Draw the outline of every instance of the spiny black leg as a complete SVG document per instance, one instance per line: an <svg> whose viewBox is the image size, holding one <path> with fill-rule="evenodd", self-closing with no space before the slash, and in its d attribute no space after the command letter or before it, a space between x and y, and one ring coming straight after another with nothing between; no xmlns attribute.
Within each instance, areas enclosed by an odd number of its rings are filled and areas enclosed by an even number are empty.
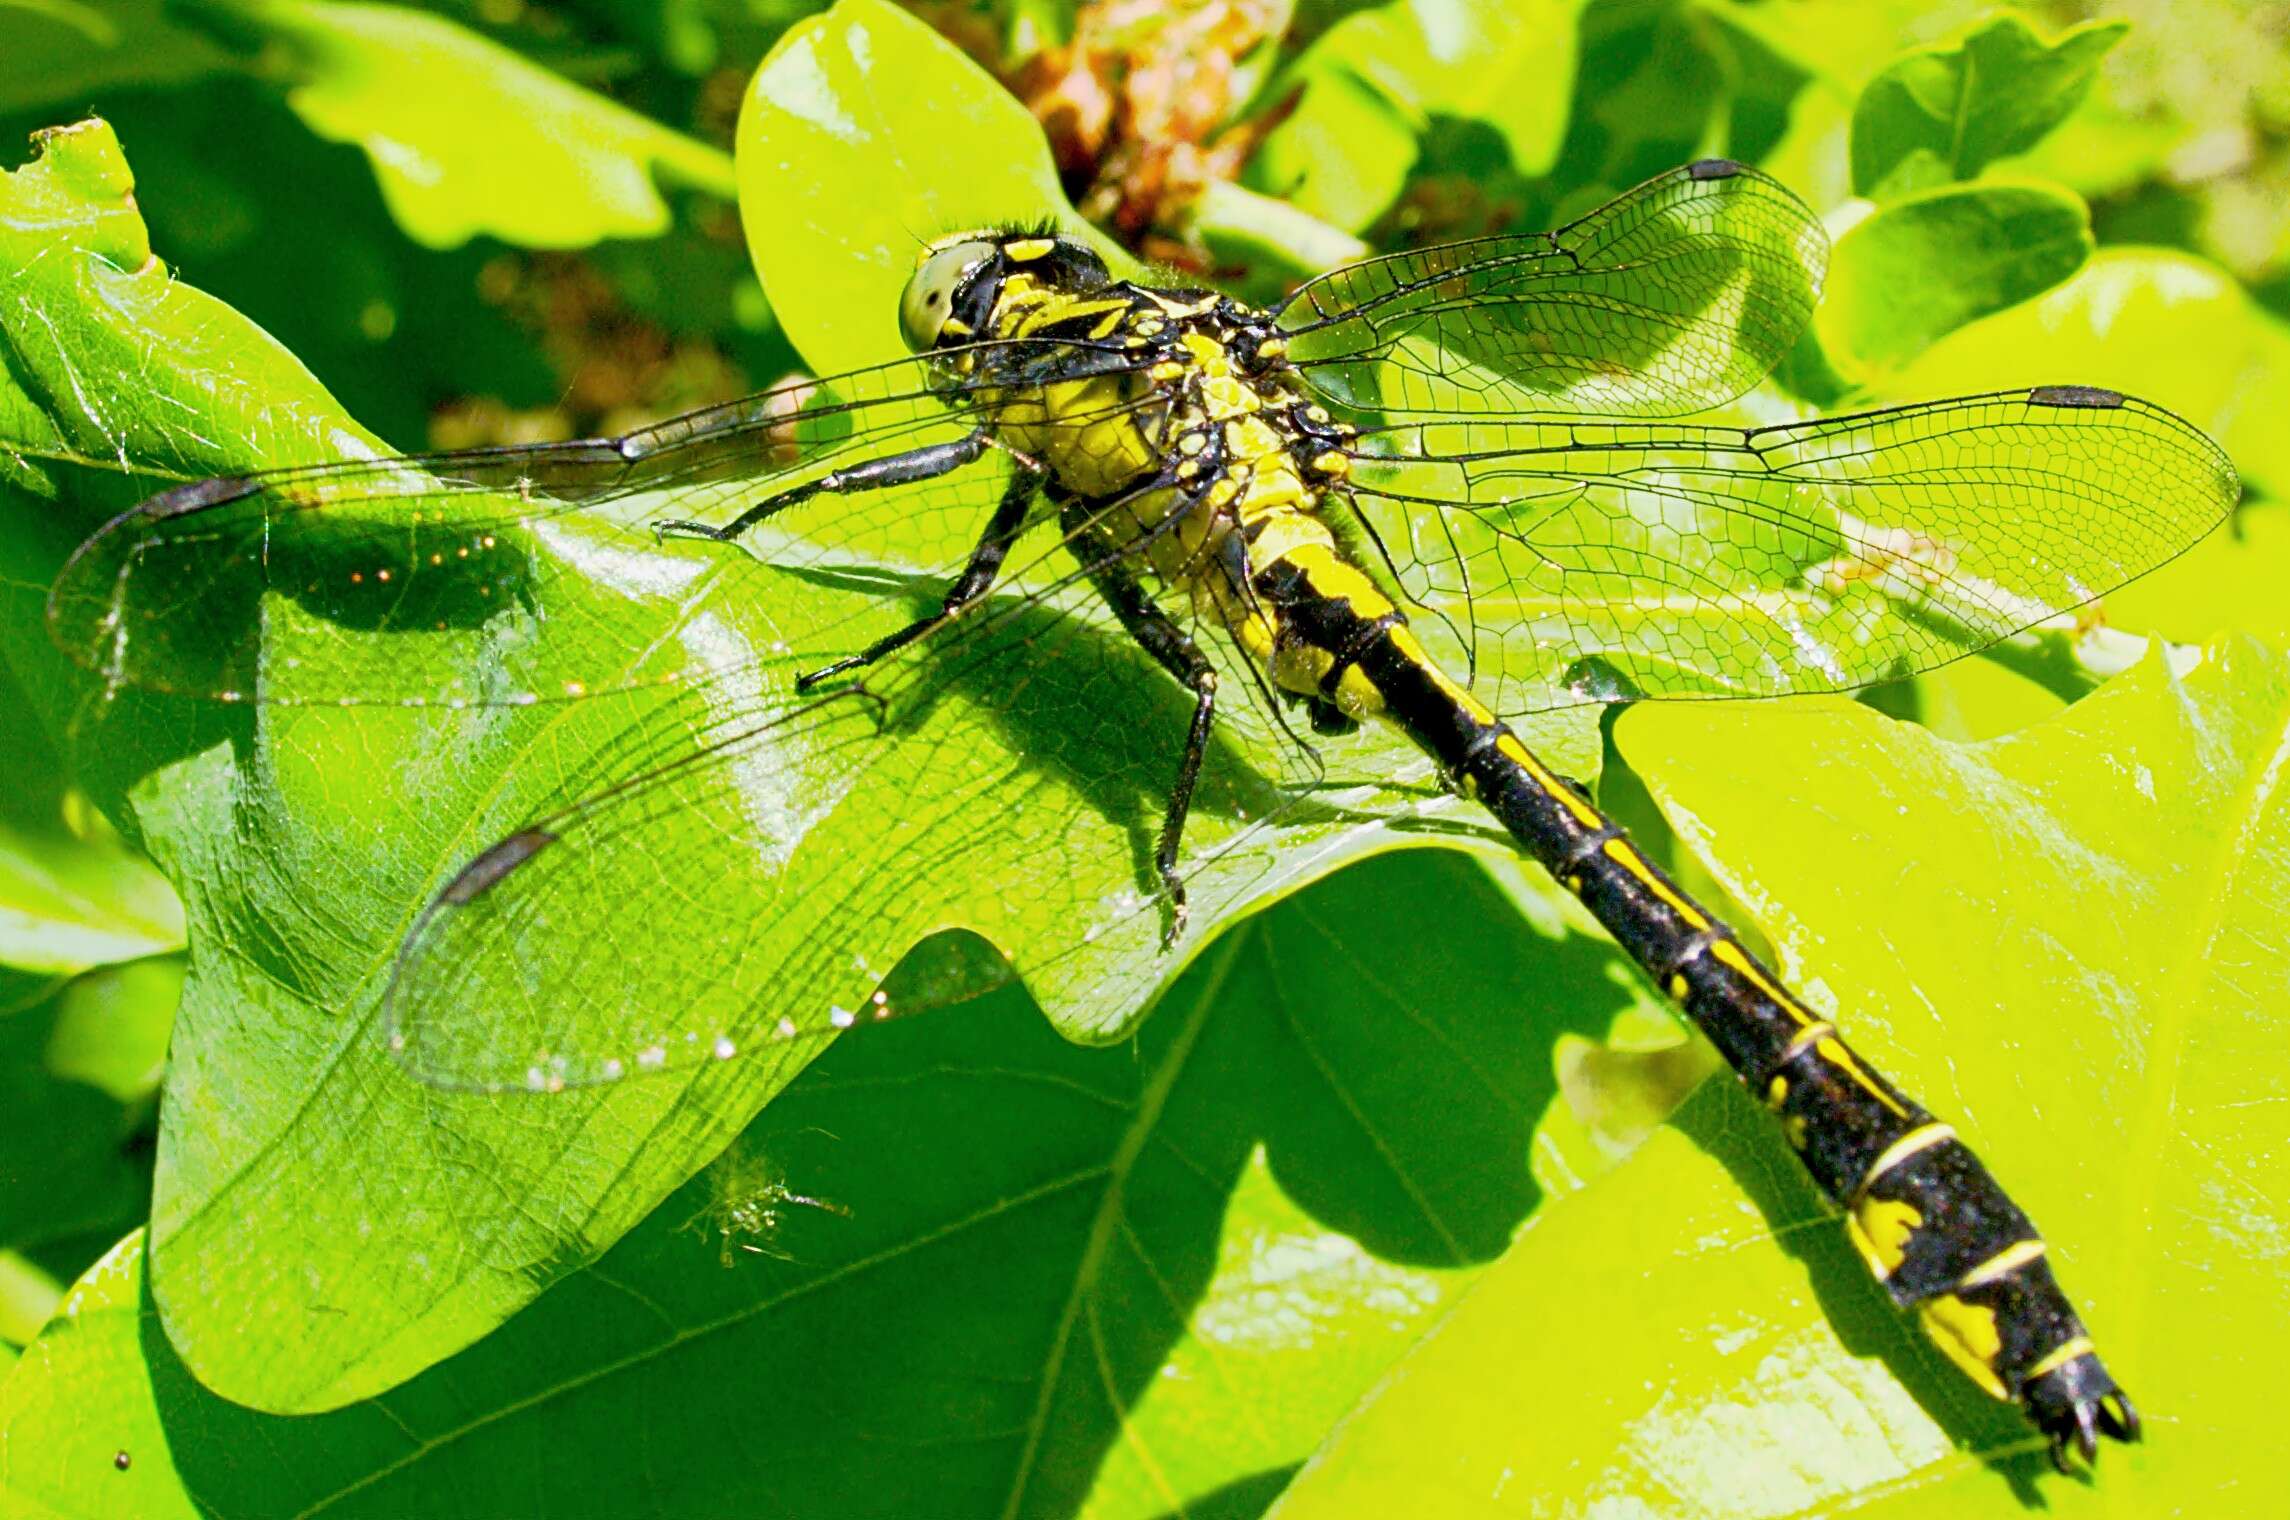
<svg viewBox="0 0 2290 1520"><path fill-rule="evenodd" d="M962 572L943 598L941 610L875 641L860 652L797 678L797 691L805 692L836 676L873 663L919 639L989 590L1010 548L1022 530L1027 512L1045 477L1039 470L1021 466L1013 476Z"/></svg>
<svg viewBox="0 0 2290 1520"><path fill-rule="evenodd" d="M990 442L984 428L961 439L892 454L845 469L839 469L761 500L721 527L682 519L654 523L656 537L697 538L720 542L733 541L753 525L822 493L844 494L888 488L942 476L978 460Z"/></svg>
<svg viewBox="0 0 2290 1520"><path fill-rule="evenodd" d="M1093 536L1069 526L1089 578L1129 633L1168 672L1195 694L1195 707L1176 781L1168 800L1154 862L1171 905L1171 918L1162 938L1164 950L1182 934L1187 914L1186 894L1177 870L1183 829L1205 755L1213 721L1217 678L1214 668L1196 644L1147 593L1118 551L1106 550Z"/></svg>

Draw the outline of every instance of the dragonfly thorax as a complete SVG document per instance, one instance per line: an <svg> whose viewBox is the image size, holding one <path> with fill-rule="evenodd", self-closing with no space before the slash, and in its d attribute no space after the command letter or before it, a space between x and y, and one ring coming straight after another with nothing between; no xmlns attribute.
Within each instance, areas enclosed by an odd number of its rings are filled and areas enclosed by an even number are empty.
<svg viewBox="0 0 2290 1520"><path fill-rule="evenodd" d="M971 326L976 339L935 350L971 396L982 432L1034 469L1083 563L1119 562L1150 573L1199 626L1215 627L1234 639L1280 689L1330 705L1352 720L1375 711L1376 695L1335 652L1315 647L1255 583L1267 572L1284 573L1306 592L1405 620L1347 556L1321 509L1349 480L1353 432L1319 405L1291 367L1273 317L1213 292L1057 274L1057 250L952 244L942 251L949 265L983 259L955 282L960 303L992 285L994 301Z"/></svg>
<svg viewBox="0 0 2290 1520"><path fill-rule="evenodd" d="M906 341L942 361L947 385L968 396L981 433L1033 468L1084 563L1117 562L1150 572L1195 618L1232 636L1279 688L1331 704L1353 719L1375 709L1375 694L1336 656L1292 631L1252 582L1267 570L1293 573L1315 594L1332 593L1401 616L1346 558L1320 508L1349 477L1351 433L1315 401L1290 365L1275 317L1209 290L1161 288L1112 279L1095 253L1076 239L1038 232L955 235L926 249L901 301Z"/></svg>

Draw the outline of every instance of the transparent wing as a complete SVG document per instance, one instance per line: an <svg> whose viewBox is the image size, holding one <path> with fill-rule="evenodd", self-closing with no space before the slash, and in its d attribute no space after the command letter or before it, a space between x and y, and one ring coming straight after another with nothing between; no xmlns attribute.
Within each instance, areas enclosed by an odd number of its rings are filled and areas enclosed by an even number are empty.
<svg viewBox="0 0 2290 1520"><path fill-rule="evenodd" d="M1146 989L1106 982L1155 963L1167 913L1150 861L1187 726L1189 697L1113 622L1054 529L1029 540L991 599L845 686L810 696L793 689L794 665L725 670L707 685L563 707L552 747L588 757L556 790L567 800L535 810L440 889L405 941L387 998L392 1044L420 1079L447 1088L550 1090L809 1044L822 1036L948 1001L945 982L877 995L877 984L908 949L940 929L971 929L1001 947L1059 946L1026 966L1034 989L1105 990L1105 1008L1134 1009ZM1185 857L1194 912L1214 913L1284 858L1266 830L1302 805L1318 767L1248 695L1252 675L1225 643L1197 629L1229 692L1187 827ZM791 614L840 630L865 621L859 602L885 603L867 629L895 627L929 598L885 596L877 583L761 565L760 600L717 609L739 643L758 639L740 625L769 617L794 649L818 647ZM985 983L972 966L951 987L964 995Z"/></svg>
<svg viewBox="0 0 2290 1520"><path fill-rule="evenodd" d="M2086 603L2174 557L2222 520L2240 493L2231 463L2204 434L2159 407L2087 387L2042 387L1756 429L1652 423L1442 421L1395 425L1363 438L1354 503L1370 545L1412 601L1425 642L1503 712L1635 697L1743 697L1846 690L1932 668Z"/></svg>
<svg viewBox="0 0 2290 1520"><path fill-rule="evenodd" d="M1809 320L1826 267L1827 240L1811 211L1778 181L1726 160L1706 160L1653 178L1557 232L1486 237L1364 261L1323 275L1300 288L1278 313L1295 362L1331 405L1350 417L1448 412L1679 416L1728 402L1758 383L1789 350Z"/></svg>
<svg viewBox="0 0 2290 1520"><path fill-rule="evenodd" d="M924 361L912 360L777 389L613 439L354 461L198 482L159 495L106 526L74 555L49 596L49 627L62 648L108 685L279 704L514 705L716 677L727 651L690 642L661 646L658 628L715 599L738 599L755 574L750 558L687 542L660 542L651 527L666 518L714 521L851 464L948 442L995 421L991 405ZM751 536L780 565L883 576L942 574L962 562L1011 467L993 452L967 469L896 493L814 498L791 529L767 523ZM373 634L393 634L391 662L371 659ZM977 352L1044 349L1043 345L979 344Z"/></svg>
<svg viewBox="0 0 2290 1520"><path fill-rule="evenodd" d="M937 477L849 496L822 491L729 544L654 541L664 518L720 524L844 468L943 445L1001 423L992 394L949 388L935 364L911 361L785 389L616 440L338 465L183 486L116 520L77 554L50 598L57 639L106 681L253 702L546 709L449 725L452 769L500 779L501 796L403 944L388 997L392 1035L414 1072L443 1086L546 1089L738 1054L884 1015L876 984L907 949L940 928L972 928L998 944L1072 947L1027 969L1036 988L1126 1009L1142 997L1165 920L1150 863L1190 704L1106 611L1057 522L1033 521L988 600L841 688L806 690L798 680L935 610L1012 478L1012 458L994 449ZM1933 664L2084 601L2183 548L2233 500L2233 473L2204 439L2166 414L2103 392L2055 389L1752 431L1634 421L1391 418L1362 435L1353 507L1437 652L1504 711L1632 694L1713 695L1842 688ZM1194 629L1225 694L1185 845L1195 911L1209 916L1274 873L1299 873L1298 838L1338 839L1361 819L1285 727L1286 710L1213 628ZM1689 321L1648 354L1701 352L1707 396L1744 374L1752 279L1741 251L1683 263L1674 291L1736 291L1729 348ZM1407 329L1371 365L1458 332L1431 285L1396 282L1357 305ZM1368 733L1342 740L1347 766L1383 778L1407 760L1400 740ZM1664 180L1688 208L1741 175ZM1602 245L1622 247L1630 225L1691 225L1690 212L1657 205ZM1142 375L1103 414L1160 404ZM1288 829L1308 809L1335 810L1317 837ZM1031 344L1054 371L1086 346Z"/></svg>

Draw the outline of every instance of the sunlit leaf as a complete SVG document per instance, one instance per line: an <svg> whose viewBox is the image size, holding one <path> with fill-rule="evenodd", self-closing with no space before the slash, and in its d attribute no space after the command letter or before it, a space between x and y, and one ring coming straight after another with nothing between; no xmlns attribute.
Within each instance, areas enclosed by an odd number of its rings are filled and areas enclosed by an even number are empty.
<svg viewBox="0 0 2290 1520"><path fill-rule="evenodd" d="M885 0L842 0L828 14L800 23L783 36L752 80L740 116L737 165L742 211L758 272L789 336L820 374L849 369L898 355L897 298L923 246L945 233L1048 220L1092 239L1120 266L1128 264L1066 202L1040 125L998 82L935 31Z"/></svg>
<svg viewBox="0 0 2290 1520"><path fill-rule="evenodd" d="M10 271L12 299L0 308L0 340L9 362L0 367L0 441L23 472L41 469L22 457L83 461L107 469L186 479L243 468L251 459L288 464L380 449L340 411L293 356L209 297L181 281L152 252L133 201L134 178L108 125L92 120L41 135L33 161L9 173L0 194L0 267Z"/></svg>
<svg viewBox="0 0 2290 1520"><path fill-rule="evenodd" d="M2041 1476L2024 1424L1966 1390L1871 1289L1755 1109L1716 1084L1619 1173L1550 1208L1659 1114L1701 1047L1640 1059L1595 1042L1617 1006L1661 1018L1616 954L1527 895L1533 933L1452 853L1391 856L1273 902L1351 855L1452 834L1470 815L1398 744L1326 743L1349 815L1284 825L1255 857L1210 870L1177 956L1107 910L1138 895L1182 704L1154 672L1105 702L1122 647L947 691L910 752L865 778L790 746L696 772L683 809L568 904L675 1008L774 998L806 1017L859 998L925 927L987 928L1066 1031L1124 1031L1153 987L1193 963L1133 1046L1074 1049L1015 993L870 1029L791 1081L802 1053L539 1100L423 1089L388 1057L376 1000L423 898L501 832L652 743L689 743L691 718L647 696L532 713L228 710L142 698L41 708L82 764L144 782L121 817L189 893L194 956L166 1114L153 1298L109 1262L0 1390L0 1508L41 1514L188 1513L167 1447L204 1513L1253 1514L1310 1459L1295 1511L1758 1514L2286 1507L2255 1463L2266 1391L2188 1323L2256 1324L2248 1366L2281 1356L2265 1282L2281 1270L2272 1060L2250 988L2285 981L2264 940L2281 904L2194 886L2245 842L2244 887L2279 862L2262 742L2282 667L2245 657L2173 687L2149 670L2010 746L1962 752L1833 708L1640 713L1619 726L1682 825L1870 1047L1973 1133L2035 1208L2152 1433L2085 1488ZM162 481L375 447L284 351L154 258L109 139L83 127L0 190L0 481L0 598L20 612L99 517ZM894 300L921 240L959 225L1071 219L1033 122L992 78L895 6L852 0L792 34L747 94L737 179L756 264L816 370L891 357ZM1571 209L1701 151L1753 152L1806 111L1792 38L1849 33L1873 56L1927 16L1890 0L1835 17L1670 2L1589 7L1581 43L1524 54L1487 7L1379 7L1424 40L1351 60L1304 182L1377 208L1403 180L1428 116L1497 121ZM2281 332L2209 265L2114 252L2049 294L1993 223L1879 217L1840 254L1840 360L1904 398L2064 380L2118 385L2224 431L2262 485L2280 452ZM404 126L445 179L406 224L541 242L529 196L570 189L574 230L641 231L669 180L723 185L721 161L670 168L683 141L421 13L291 0L221 0L282 37L331 134L375 148ZM2278 509L2265 508L2108 612L2182 635L2280 615ZM154 1014L167 968L141 963L78 994L64 1066L127 1095L149 1081L148 1040L106 1041L111 991ZM629 534L548 609L579 612L693 553ZM749 638L852 588L782 576L771 600L704 606L712 630ZM324 637L383 672L414 661L276 607L273 650ZM481 107L434 117L438 87L395 71L431 44ZM1533 734L1569 772L1595 766L1596 731L1570 718ZM624 618L632 648L667 648L692 629L653 603ZM771 809L823 774L836 801L790 833ZM1434 104L1442 37L1494 42ZM470 1027L531 1041L530 1011L476 999ZM21 1137L0 1145L33 1189L68 1172ZM679 929L739 914L738 955ZM1461 1313L1414 1361L1393 1366L1475 1280ZM2130 960L2160 945L2180 955L2172 987ZM48 1110L0 1096L16 1137ZM2186 949L2213 907L2215 968ZM1194 843L1227 837L1213 788ZM114 1141L109 1101L71 1134Z"/></svg>
<svg viewBox="0 0 2290 1520"><path fill-rule="evenodd" d="M102 1368L155 1407L191 1492L214 1513L398 1514L452 1492L477 1513L715 1512L1159 1516L1237 1489L1267 1495L1543 1204L1527 1165L1556 1094L1550 1038L1650 1011L1650 997L1547 886L1529 928L1473 863L1443 851L1382 858L1276 907L1227 938L1179 983L1135 1046L1092 1052L1057 1039L1015 993L874 1030L818 1061L727 1153L608 1254L472 1349L385 1397L315 1418L262 1417L207 1393L132 1315L50 1338L23 1408L43 1386L78 1390ZM1432 897L1489 932L1424 934L1392 917L1385 903ZM64 1460L81 1493L99 1499L112 1472ZM70 1454L114 1438L101 1420L56 1444ZM52 1415L19 1423L20 1438L44 1439Z"/></svg>
<svg viewBox="0 0 2290 1520"><path fill-rule="evenodd" d="M550 1283L585 1264L725 1143L809 1054L799 1045L669 1077L543 1099L441 1093L419 1086L387 1052L379 1003L415 909L466 862L546 804L594 785L630 754L696 742L693 708L659 694L518 711L263 709L228 743L188 751L127 704L103 717L105 747L173 759L135 801L144 838L186 895L194 953L168 1081L152 1232L154 1293L174 1344L207 1384L260 1407L318 1409L373 1394L471 1342ZM633 929L627 953L660 972L649 991L666 1007L769 997L808 1024L855 1005L921 933L954 922L988 929L1067 1028L1106 1039L1135 1020L1150 991L1209 941L1219 918L1281 895L1349 856L1401 842L1378 821L1396 807L1412 822L1463 806L1417 780L1395 786L1393 740L1345 746L1364 777L1197 876L1194 925L1176 955L1164 955L1137 888L1139 840L1150 836L1182 724L1183 696L1135 656L1120 656L1169 723L1109 733L1086 685L1107 657L1093 642L1029 671L1020 706L949 698L875 765L811 778L841 795L790 833L777 777L797 778L815 736L792 730L793 748L713 756L690 780L711 801L670 814L564 908L583 923L621 925L633 910L660 911L659 930ZM557 610L580 598L614 606L636 651L674 646L695 616L761 644L788 606L627 602L601 559L597 581L564 580ZM752 937L739 954L679 940L666 871L696 872L719 901L778 904L739 915ZM509 964L474 966L469 1018L499 1017L504 1050L544 1040L550 1001L491 1002L520 972ZM1253 782L1217 761L1188 841L1204 852L1254 826ZM239 393L229 353L263 350L258 335L218 318L203 333L215 368L190 395ZM1537 731L1556 762L1579 774L1595 769L1593 725L1579 713ZM658 551L639 524L615 552L691 565L690 548ZM343 639L279 604L277 638ZM865 743L864 712L846 705L830 740ZM263 457L253 440L206 468L243 467ZM384 671L413 652L378 646L362 656ZM285 1279L246 1270L256 1259L297 1263ZM120 426L122 457L139 462L142 433ZM934 863L895 892L903 859ZM979 827L980 797L995 800L997 825ZM165 313L134 341L165 342ZM227 419L197 433L228 444Z"/></svg>
<svg viewBox="0 0 2290 1520"><path fill-rule="evenodd" d="M1962 749L1847 704L1642 707L1622 722L1618 739L1677 825L1870 1056L1958 1126L2031 1209L2106 1358L2147 1414L2148 1444L2106 1452L2094 1482L2060 1482L2015 1414L1974 1394L1885 1302L1746 1095L1713 1087L1602 1186L1554 1208L1319 1457L1282 1516L1384 1510L1439 1516L1509 1513L1519 1483L1555 1512L1715 1517L1830 1512L1906 1517L2022 1514L2033 1490L2048 1514L2274 1513L2290 1503L2290 1468L2249 1460L2272 1417L2266 1371L2290 1353L2290 1324L2278 1311L2290 1170L2279 1121L2290 1087L2279 1053L2281 988L2290 983L2290 808L2277 781L2290 735L2290 661L2276 648L2230 639L2182 682L2157 661L2014 738Z"/></svg>
<svg viewBox="0 0 2290 1520"><path fill-rule="evenodd" d="M733 194L729 163L721 153L567 81L444 18L398 7L317 0L229 0L225 11L290 51L294 72L286 100L316 134L364 149L395 217L412 239L442 249L482 234L537 248L580 247L608 237L654 236L669 225L669 212L654 177L728 197Z"/></svg>
<svg viewBox="0 0 2290 1520"><path fill-rule="evenodd" d="M0 1249L0 1349L11 1351L32 1341L62 1301L62 1287L16 1251ZM0 1366L0 1379L5 1377L6 1366Z"/></svg>
<svg viewBox="0 0 2290 1520"><path fill-rule="evenodd" d="M184 968L179 956L162 956L104 968L76 979L59 994L56 1023L49 1036L44 1065L56 1078L97 1088L122 1106L147 1101L158 1091L175 1011L180 998Z"/></svg>
<svg viewBox="0 0 2290 1520"><path fill-rule="evenodd" d="M1825 348L1838 361L1878 370L1906 363L1936 340L1967 323L2041 294L2073 275L2093 249L2086 206L2072 192L2042 183L1985 183L1928 192L1886 205L1847 231L1835 248L1828 288L1816 322ZM1976 389L1993 389L2000 381L1991 376Z"/></svg>
<svg viewBox="0 0 2290 1520"><path fill-rule="evenodd" d="M123 1241L74 1286L48 1328L0 1383L0 1505L24 1520L57 1520L105 1514L134 1515L140 1520L187 1520L198 1513L176 1478L138 1337L144 1283L144 1242L139 1232Z"/></svg>
<svg viewBox="0 0 2290 1520"><path fill-rule="evenodd" d="M0 963L39 973L66 974L181 948L181 908L169 886L140 858L107 833L84 839L60 827L35 834L0 821Z"/></svg>
<svg viewBox="0 0 2290 1520"><path fill-rule="evenodd" d="M1883 393L1902 397L1946 394L1953 390L2073 381L2116 388L2168 406L2218 438L2248 479L2277 496L2290 489L2290 435L2277 422L2290 412L2290 328L2260 308L2226 272L2206 260L2173 250L2109 247L2066 283L2021 306L1967 325L1947 335L1902 370L1882 378Z"/></svg>
<svg viewBox="0 0 2290 1520"><path fill-rule="evenodd" d="M1969 34L1958 45L1918 49L1889 66L1862 90L1852 122L1852 185L1856 195L1885 197L1947 181L1975 179L1992 160L2029 150L2073 111L2088 92L2101 60L2129 29L2127 21L2096 20L2069 29L2048 45L2020 16L2004 12Z"/></svg>
<svg viewBox="0 0 2290 1520"><path fill-rule="evenodd" d="M1574 81L1576 0L1538 0L1526 5L1488 0L1398 1L1351 13L1316 38L1269 93L1302 91L1297 110L1268 135L1251 167L1251 182L1338 227L1358 231L1380 214L1397 193L1416 156L1416 143L1434 117L1465 118L1491 126L1508 149L1514 169L1529 176L1548 170L1563 140Z"/></svg>

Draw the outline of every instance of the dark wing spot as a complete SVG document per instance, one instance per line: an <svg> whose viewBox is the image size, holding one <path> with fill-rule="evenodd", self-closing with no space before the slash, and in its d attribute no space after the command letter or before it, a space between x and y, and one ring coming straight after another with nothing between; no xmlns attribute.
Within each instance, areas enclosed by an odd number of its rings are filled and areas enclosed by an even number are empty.
<svg viewBox="0 0 2290 1520"><path fill-rule="evenodd" d="M2098 387L2079 385L2038 386L2030 390L2026 399L2030 405L2066 408L2108 409L2120 408L2126 399L2122 393Z"/></svg>
<svg viewBox="0 0 2290 1520"><path fill-rule="evenodd" d="M469 863L440 894L440 903L463 907L491 889L518 867L556 841L556 835L544 829L529 828L508 836L489 848Z"/></svg>

